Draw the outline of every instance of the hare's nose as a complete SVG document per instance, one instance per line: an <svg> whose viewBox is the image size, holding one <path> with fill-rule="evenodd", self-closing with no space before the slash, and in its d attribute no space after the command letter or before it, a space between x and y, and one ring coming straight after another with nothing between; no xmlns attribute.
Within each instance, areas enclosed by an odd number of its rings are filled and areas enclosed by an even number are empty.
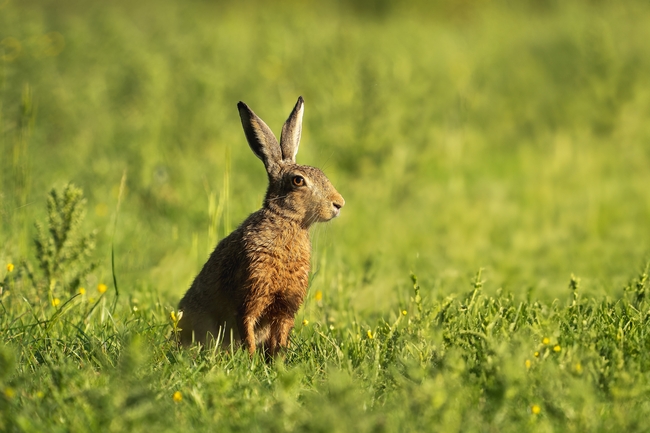
<svg viewBox="0 0 650 433"><path fill-rule="evenodd" d="M339 198L332 202L332 204L337 210L340 210L345 204L345 200L341 197Z"/></svg>

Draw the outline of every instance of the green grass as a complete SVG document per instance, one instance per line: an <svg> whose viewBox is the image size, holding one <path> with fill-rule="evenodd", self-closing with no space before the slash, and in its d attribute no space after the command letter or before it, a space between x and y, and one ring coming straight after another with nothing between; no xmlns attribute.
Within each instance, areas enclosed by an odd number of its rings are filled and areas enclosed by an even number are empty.
<svg viewBox="0 0 650 433"><path fill-rule="evenodd" d="M531 1L527 2L409 2L399 7L387 2L281 2L272 8L254 1L231 5L221 2L119 1L103 4L27 0L0 2L0 392L0 431L222 430L226 431L643 431L650 411L648 269L650 257L650 109L650 7L644 2ZM299 162L323 168L347 202L340 219L314 229L313 279L285 359L269 366L241 351L210 353L178 350L169 343L170 314L216 242L259 206L266 186L264 169L245 143L235 104L243 99L277 132L299 94L307 101ZM71 243L60 249L36 249L37 223L47 227L47 191L71 181L84 190L88 215L76 219ZM95 240L96 249L82 247L82 239ZM409 275L418 275L419 297ZM51 261L57 250L69 259Z"/></svg>

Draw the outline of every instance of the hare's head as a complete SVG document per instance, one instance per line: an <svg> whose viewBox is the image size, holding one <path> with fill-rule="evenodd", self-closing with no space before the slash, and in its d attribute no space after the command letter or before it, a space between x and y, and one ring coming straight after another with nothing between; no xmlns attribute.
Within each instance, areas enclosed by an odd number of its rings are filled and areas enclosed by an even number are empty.
<svg viewBox="0 0 650 433"><path fill-rule="evenodd" d="M304 101L301 96L283 127L279 144L269 127L243 102L237 103L244 131L249 145L257 157L263 161L269 178L269 185L264 202L265 207L285 217L298 222L305 227L309 227L312 223L327 221L339 215L345 201L322 171L314 167L296 164L295 160L299 145L304 109Z"/></svg>

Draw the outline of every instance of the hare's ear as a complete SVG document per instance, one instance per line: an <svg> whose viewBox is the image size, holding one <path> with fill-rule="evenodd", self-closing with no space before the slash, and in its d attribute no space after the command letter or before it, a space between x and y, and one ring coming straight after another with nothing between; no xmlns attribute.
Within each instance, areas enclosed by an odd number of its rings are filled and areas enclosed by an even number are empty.
<svg viewBox="0 0 650 433"><path fill-rule="evenodd" d="M280 144L283 160L295 163L301 137L302 121L304 110L304 99L300 96L289 117L283 126L281 134Z"/></svg>
<svg viewBox="0 0 650 433"><path fill-rule="evenodd" d="M277 174L282 158L280 147L274 135L269 127L244 103L241 101L237 104L242 124L248 143L250 147L257 157L262 160L266 168L268 174L272 176Z"/></svg>

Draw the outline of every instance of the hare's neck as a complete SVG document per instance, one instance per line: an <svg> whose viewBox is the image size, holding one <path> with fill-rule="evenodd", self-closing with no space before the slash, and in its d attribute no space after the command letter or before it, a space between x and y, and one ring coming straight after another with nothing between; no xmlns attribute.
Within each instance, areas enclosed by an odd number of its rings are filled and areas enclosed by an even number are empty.
<svg viewBox="0 0 650 433"><path fill-rule="evenodd" d="M265 206L256 213L265 221L264 225L269 225L273 227L273 229L279 232L291 232L297 235L303 236L309 239L309 227L305 227L300 216L295 213L295 214L285 208L280 208L273 206Z"/></svg>
<svg viewBox="0 0 650 433"><path fill-rule="evenodd" d="M290 226L294 226L307 232L311 224L307 221L305 221L305 217L302 212L292 209L285 204L281 205L272 200L267 199L261 211L266 213L272 220L282 221L282 223Z"/></svg>

